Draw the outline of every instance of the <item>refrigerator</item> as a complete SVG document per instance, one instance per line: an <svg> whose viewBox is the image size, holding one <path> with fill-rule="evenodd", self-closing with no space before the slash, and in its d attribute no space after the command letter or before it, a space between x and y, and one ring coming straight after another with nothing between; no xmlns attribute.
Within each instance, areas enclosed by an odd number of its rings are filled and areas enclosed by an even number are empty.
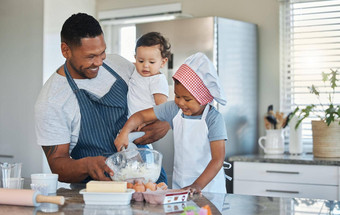
<svg viewBox="0 0 340 215"><path fill-rule="evenodd" d="M200 18L189 18L140 24L136 24L136 39L146 33L153 31L160 32L171 44L171 50L173 54L166 67L161 71L167 76L170 90L169 100L173 100L173 81L171 77L187 57L197 52L203 52L213 62L217 69L219 77L224 89L227 100L226 106L215 104L217 108L222 114L225 120L228 137L226 144L226 161L229 156L255 153L257 148L257 127L258 89L257 85L258 81L257 36L257 27L255 24L219 17L204 17ZM160 151L163 155L163 165L168 176L170 187L171 185L174 152L173 139L173 134L171 130L164 138L153 144L154 149ZM230 191L229 187L233 183L227 183L228 192ZM230 175L231 171L226 172Z"/></svg>

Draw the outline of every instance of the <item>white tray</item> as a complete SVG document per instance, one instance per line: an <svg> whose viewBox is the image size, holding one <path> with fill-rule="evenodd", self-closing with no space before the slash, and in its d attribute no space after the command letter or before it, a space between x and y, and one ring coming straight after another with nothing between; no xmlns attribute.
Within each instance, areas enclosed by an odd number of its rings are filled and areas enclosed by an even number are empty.
<svg viewBox="0 0 340 215"><path fill-rule="evenodd" d="M189 191L190 190L171 189L167 189L169 190L163 190L151 191L147 190L146 192L143 192L143 196L146 202L150 203L151 204L166 204L175 203L186 202L188 197Z"/></svg>
<svg viewBox="0 0 340 215"><path fill-rule="evenodd" d="M135 192L134 189L127 189L127 192L107 192L109 193L103 192L86 192L86 189L82 189L79 193L83 195L83 198L85 202L85 204L90 205L129 205L132 197L132 194Z"/></svg>

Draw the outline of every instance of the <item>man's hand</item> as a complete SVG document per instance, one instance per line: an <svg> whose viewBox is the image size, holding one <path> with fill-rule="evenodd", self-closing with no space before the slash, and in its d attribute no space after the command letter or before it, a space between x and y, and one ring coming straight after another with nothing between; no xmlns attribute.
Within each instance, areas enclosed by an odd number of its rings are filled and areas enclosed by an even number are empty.
<svg viewBox="0 0 340 215"><path fill-rule="evenodd" d="M104 172L107 172L111 177L114 174L112 170L107 166L105 162L106 158L102 156L98 156L96 157L87 157L87 171L89 175L90 175L92 179L102 181L110 181L111 179L105 176Z"/></svg>
<svg viewBox="0 0 340 215"><path fill-rule="evenodd" d="M112 176L114 173L105 163L106 158L102 156L92 157L86 157L81 159L75 160L70 157L69 152L69 144L61 144L63 145L46 146L42 146L47 158L50 167L52 172L59 174L59 181L69 183L78 183L84 180L89 176L96 180L110 180L110 178L106 177L104 173L105 172Z"/></svg>
<svg viewBox="0 0 340 215"><path fill-rule="evenodd" d="M160 139L165 136L170 128L170 126L168 122L162 121L157 120L157 121L147 125L140 130L146 133L145 134L145 135L135 140L134 143L137 144L144 145L152 143Z"/></svg>

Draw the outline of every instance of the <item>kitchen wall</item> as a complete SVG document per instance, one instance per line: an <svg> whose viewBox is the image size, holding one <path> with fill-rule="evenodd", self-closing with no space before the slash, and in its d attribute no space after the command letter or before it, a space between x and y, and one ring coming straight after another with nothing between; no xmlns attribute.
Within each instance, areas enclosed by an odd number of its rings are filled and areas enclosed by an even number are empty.
<svg viewBox="0 0 340 215"><path fill-rule="evenodd" d="M44 0L44 57L43 78L44 82L48 79L53 72L62 64L64 63L65 59L62 55L60 49L60 32L63 24L68 17L75 13L81 12L96 16L95 8L96 0L71 0L73 1L65 0Z"/></svg>
<svg viewBox="0 0 340 215"><path fill-rule="evenodd" d="M35 100L42 84L43 48L43 0L0 0L0 65L1 63L0 75L0 155L14 155L14 159L0 157L0 162L8 161L23 162L23 175L27 176L29 174L28 169L33 172L37 172L41 170L42 164L41 160L42 152L35 142L35 137L33 119L33 108Z"/></svg>
<svg viewBox="0 0 340 215"><path fill-rule="evenodd" d="M259 98L258 117L259 135L262 136L265 132L264 125L262 120L268 105L273 103L275 110L279 110L279 24L279 0L192 0L183 0L179 1L169 0L150 0L146 1L130 0L96 0L97 11L119 9L125 8L147 6L161 4L180 2L182 5L182 12L196 17L213 16L217 16L244 21L257 24L258 28L259 60L259 79L258 88Z"/></svg>

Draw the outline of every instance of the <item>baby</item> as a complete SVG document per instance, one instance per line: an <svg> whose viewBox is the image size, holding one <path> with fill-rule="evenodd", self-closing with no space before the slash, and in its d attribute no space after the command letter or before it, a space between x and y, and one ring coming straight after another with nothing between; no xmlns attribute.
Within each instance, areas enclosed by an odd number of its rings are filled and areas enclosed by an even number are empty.
<svg viewBox="0 0 340 215"><path fill-rule="evenodd" d="M163 68L171 54L170 49L171 46L167 40L158 32L151 32L144 35L138 39L135 50L136 68L129 81L128 102L129 116L138 111L153 107L154 105L158 105L167 101L169 90L168 83L165 75L160 72L160 69Z"/></svg>

